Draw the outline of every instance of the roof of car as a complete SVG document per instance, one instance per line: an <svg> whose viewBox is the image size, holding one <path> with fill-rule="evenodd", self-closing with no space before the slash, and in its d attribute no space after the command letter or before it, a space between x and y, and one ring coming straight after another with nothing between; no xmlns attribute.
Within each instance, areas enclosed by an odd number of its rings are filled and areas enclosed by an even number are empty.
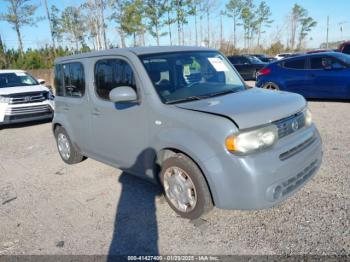
<svg viewBox="0 0 350 262"><path fill-rule="evenodd" d="M26 71L23 70L9 69L7 70L0 70L0 73L22 73Z"/></svg>
<svg viewBox="0 0 350 262"><path fill-rule="evenodd" d="M303 54L301 54L291 57L285 58L284 61L287 60L295 59L300 58L306 57L319 56L330 55L330 56L339 54L341 53L335 52L321 52L317 53Z"/></svg>
<svg viewBox="0 0 350 262"><path fill-rule="evenodd" d="M137 55L141 55L159 53L175 52L188 51L214 51L216 50L204 47L192 46L151 46L147 47L143 47L123 48L116 48L107 50L99 51L95 51L79 54L68 56L57 58L54 63L59 63L68 60L91 57L111 55L126 55L131 52Z"/></svg>

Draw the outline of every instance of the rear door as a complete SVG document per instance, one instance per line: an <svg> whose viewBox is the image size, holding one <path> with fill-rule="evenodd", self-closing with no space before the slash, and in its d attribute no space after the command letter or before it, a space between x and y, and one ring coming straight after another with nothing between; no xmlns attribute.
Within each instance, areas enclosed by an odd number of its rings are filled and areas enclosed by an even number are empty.
<svg viewBox="0 0 350 262"><path fill-rule="evenodd" d="M55 114L59 118L70 137L74 140L73 142L81 151L85 152L89 147L90 134L89 133L89 115L87 111L88 105L88 100L89 100L85 91L86 80L85 69L83 63L76 61L78 62L73 62L56 65L55 72L56 97L55 98Z"/></svg>
<svg viewBox="0 0 350 262"><path fill-rule="evenodd" d="M308 71L308 76L311 80L309 88L310 92L310 97L314 98L345 99L349 99L349 88L350 76L348 68L340 61L334 57L325 55L321 55L319 56L314 56L310 57L310 68Z"/></svg>
<svg viewBox="0 0 350 262"><path fill-rule="evenodd" d="M308 97L308 92L307 87L309 84L309 79L306 78L306 61L307 61L305 57L301 57L299 58L289 59L280 63L283 69L283 72L281 76L282 79L285 84L285 90L290 92L294 92L302 95L306 97Z"/></svg>

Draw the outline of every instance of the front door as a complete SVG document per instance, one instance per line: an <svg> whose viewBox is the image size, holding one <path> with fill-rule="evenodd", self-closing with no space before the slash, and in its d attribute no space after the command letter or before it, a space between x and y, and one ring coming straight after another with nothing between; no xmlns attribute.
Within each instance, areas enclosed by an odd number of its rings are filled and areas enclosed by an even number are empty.
<svg viewBox="0 0 350 262"><path fill-rule="evenodd" d="M108 58L95 61L94 76L95 85L91 95L91 106L90 110L91 118L91 125L93 145L93 154L103 162L107 162L121 168L133 171L137 171L142 170L145 151L146 153L149 138L148 125L148 118L144 96L142 96L142 88L140 80L137 78L131 65L128 61L120 58ZM132 102L114 103L109 100L109 92L113 89L123 86L131 86L137 93L139 100L138 102Z"/></svg>
<svg viewBox="0 0 350 262"><path fill-rule="evenodd" d="M316 98L341 99L349 99L350 95L350 89L349 91L350 81L350 76L349 69L334 57L326 56L316 56L310 58L310 69L308 72L308 77L312 79L311 84L309 88L311 93L309 97Z"/></svg>

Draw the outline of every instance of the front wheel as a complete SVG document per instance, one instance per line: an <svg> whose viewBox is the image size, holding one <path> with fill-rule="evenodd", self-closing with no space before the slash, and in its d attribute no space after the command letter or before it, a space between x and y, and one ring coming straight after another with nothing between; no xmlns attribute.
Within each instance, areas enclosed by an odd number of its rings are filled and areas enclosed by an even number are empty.
<svg viewBox="0 0 350 262"><path fill-rule="evenodd" d="M201 217L213 208L213 204L207 183L201 171L195 163L188 157L182 154L177 154L167 159L166 159L162 165L160 176L160 180L162 184L167 202L173 210L183 218L187 218L192 220Z"/></svg>

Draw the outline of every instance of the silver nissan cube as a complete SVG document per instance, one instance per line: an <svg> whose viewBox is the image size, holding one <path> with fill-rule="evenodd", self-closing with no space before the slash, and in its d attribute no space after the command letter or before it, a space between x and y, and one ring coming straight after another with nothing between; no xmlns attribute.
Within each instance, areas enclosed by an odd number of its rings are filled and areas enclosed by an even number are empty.
<svg viewBox="0 0 350 262"><path fill-rule="evenodd" d="M77 164L88 157L123 170L129 173L161 184L167 201L173 210L184 218L195 219L210 211L215 206L219 208L251 210L271 207L286 199L304 186L313 176L320 167L322 159L321 139L304 98L298 94L247 87L242 79L226 57L216 50L199 47L148 47L117 49L87 53L60 58L55 61L56 110L53 121L53 130L61 158L68 164Z"/></svg>

